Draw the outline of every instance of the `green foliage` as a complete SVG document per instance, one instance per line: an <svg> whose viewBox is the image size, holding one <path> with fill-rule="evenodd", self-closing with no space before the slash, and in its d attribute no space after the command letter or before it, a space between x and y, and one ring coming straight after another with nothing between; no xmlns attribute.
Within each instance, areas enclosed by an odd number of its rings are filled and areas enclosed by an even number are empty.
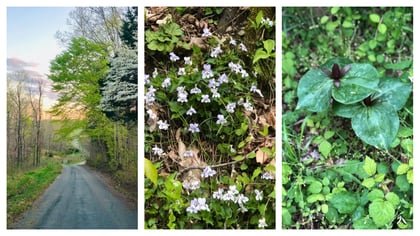
<svg viewBox="0 0 420 236"><path fill-rule="evenodd" d="M297 90L298 100L297 109L305 109L315 112L325 112L330 106L331 95L335 102L335 113L340 116L352 119L352 126L357 136L370 145L376 146L382 149L388 149L396 137L399 127L399 120L397 112L404 106L411 92L412 88L412 84L403 82L398 79L387 78L379 79L378 74L375 68L368 64L358 64L354 63L346 64L351 61L339 58L335 58L328 61L318 69L308 71L300 80ZM331 72L327 69L333 63ZM325 146L321 149L325 150Z"/></svg>
<svg viewBox="0 0 420 236"><path fill-rule="evenodd" d="M274 88L264 90L262 86L267 82L262 72L269 75L271 81L274 76L274 66L268 68L264 66L275 61L275 44L274 37L267 37L262 29L268 29L274 36L274 29L260 23L256 31L262 33L259 39L253 41L257 48L247 48L247 43L236 38L227 39L214 32L208 36L202 36L201 29L198 34L203 40L203 44L184 48L183 33L177 22L166 22L156 31L146 30L146 56L161 52L162 62L146 61L145 76L145 153L147 160L145 166L145 228L150 229L164 228L175 229L237 229L275 228L275 186L273 178L276 168L273 164L276 150L272 140L274 120L260 124L251 119L253 113L261 117L260 111L267 112L267 108L258 104L266 104L266 97L271 97ZM223 8L206 8L193 9L208 16L208 29L212 31ZM203 176L205 166L213 168L216 174L208 178ZM167 159L193 160L192 164L176 162L161 162L162 158ZM200 210L193 208L198 202L202 203ZM192 157L186 157L186 151L193 152ZM176 8L177 12L184 12L186 8ZM263 144L259 140L268 140ZM182 18L175 15L173 19ZM193 166L200 163L200 167Z"/></svg>
<svg viewBox="0 0 420 236"><path fill-rule="evenodd" d="M397 7L365 8L344 7L282 7L282 93L283 97L282 132L282 229L413 229L413 202L412 167L406 168L412 164L412 132L413 128L411 81L413 77L412 57L413 39L413 8ZM333 90L338 90L335 80L325 75L324 70L332 72L333 64L337 62L340 70L354 61L360 64L367 64L376 70L378 81L367 97L371 97L379 107L388 104L386 114L397 114L399 128L393 130L388 138L378 142L387 142L388 150L382 152L358 138L352 128L350 120L364 109L365 113L371 113L374 109L368 111L361 101L351 104L342 104L336 101L331 104L331 98L339 100L347 99L336 92L333 97ZM324 76L323 83L318 83L320 91L305 103L318 107L316 111L295 108L301 103L298 91L299 84L310 73L315 81L307 81L314 84ZM324 65L330 58L348 58L349 62L337 60L328 65ZM390 132L382 128L380 134ZM390 91L400 93L395 96Z"/></svg>
<svg viewBox="0 0 420 236"><path fill-rule="evenodd" d="M61 172L62 167L61 164L51 164L47 166L33 171L31 171L20 175L8 176L7 183L7 223L8 227L24 212L32 206L32 204L55 179Z"/></svg>
<svg viewBox="0 0 420 236"><path fill-rule="evenodd" d="M185 47L183 48L189 49L188 44L183 43L180 39L183 35L183 31L177 23L171 22L166 22L161 24L158 31L146 30L145 35L147 48L153 51L159 51L166 54L174 51L175 46Z"/></svg>
<svg viewBox="0 0 420 236"><path fill-rule="evenodd" d="M157 184L158 173L156 168L150 160L146 158L144 158L144 171L145 175L153 184Z"/></svg>

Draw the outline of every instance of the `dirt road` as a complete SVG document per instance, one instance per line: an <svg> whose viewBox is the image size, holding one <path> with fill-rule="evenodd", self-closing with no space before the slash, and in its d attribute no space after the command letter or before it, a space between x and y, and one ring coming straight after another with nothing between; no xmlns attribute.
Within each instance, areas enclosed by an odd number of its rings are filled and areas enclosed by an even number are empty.
<svg viewBox="0 0 420 236"><path fill-rule="evenodd" d="M38 200L30 210L26 212L22 220L18 222L12 227L19 229L137 229L137 209L130 209L121 198L112 193L109 186L97 176L92 173L81 165L67 165L63 167L63 172Z"/></svg>

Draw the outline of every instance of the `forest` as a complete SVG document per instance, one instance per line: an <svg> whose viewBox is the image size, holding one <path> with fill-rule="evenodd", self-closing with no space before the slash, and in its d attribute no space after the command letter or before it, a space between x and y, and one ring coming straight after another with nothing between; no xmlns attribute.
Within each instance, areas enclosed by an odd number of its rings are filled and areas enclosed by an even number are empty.
<svg viewBox="0 0 420 236"><path fill-rule="evenodd" d="M77 7L72 10L68 17L67 23L70 27L70 31L57 31L55 36L65 49L51 61L48 82L31 77L30 73L22 71L7 74L7 172L8 223L30 206L35 197L55 178L48 177L52 173L59 174L61 164L77 163L85 161L87 165L111 176L115 186L120 188L131 199L137 203L137 184L138 126L137 114L138 110L138 80L137 21L138 11L137 7ZM48 85L59 95L57 101L51 109L45 109L43 102ZM38 193L26 193L32 184L39 187ZM45 170L51 170L47 175L37 175Z"/></svg>

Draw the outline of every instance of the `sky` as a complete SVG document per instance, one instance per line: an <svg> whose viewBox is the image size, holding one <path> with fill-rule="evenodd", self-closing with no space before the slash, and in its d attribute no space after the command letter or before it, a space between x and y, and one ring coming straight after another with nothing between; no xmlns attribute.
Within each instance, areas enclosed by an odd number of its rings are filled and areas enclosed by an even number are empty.
<svg viewBox="0 0 420 236"><path fill-rule="evenodd" d="M55 36L57 31L68 31L69 27L66 22L70 11L74 8L64 7L7 7L7 71L12 72L24 69L32 77L43 81L47 86L45 96L44 104L47 108L51 106L58 96L51 91L51 82L47 78L50 62L52 60L66 48L58 42Z"/></svg>

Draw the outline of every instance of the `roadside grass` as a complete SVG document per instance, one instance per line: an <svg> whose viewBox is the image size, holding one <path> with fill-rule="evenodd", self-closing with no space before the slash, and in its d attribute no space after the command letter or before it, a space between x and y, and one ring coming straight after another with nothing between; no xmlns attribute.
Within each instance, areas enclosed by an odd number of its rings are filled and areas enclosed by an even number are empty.
<svg viewBox="0 0 420 236"><path fill-rule="evenodd" d="M58 163L48 164L46 167L20 174L13 175L7 176L7 227L9 228L14 221L24 212L31 207L33 203L55 179L61 172L62 168L62 165Z"/></svg>

